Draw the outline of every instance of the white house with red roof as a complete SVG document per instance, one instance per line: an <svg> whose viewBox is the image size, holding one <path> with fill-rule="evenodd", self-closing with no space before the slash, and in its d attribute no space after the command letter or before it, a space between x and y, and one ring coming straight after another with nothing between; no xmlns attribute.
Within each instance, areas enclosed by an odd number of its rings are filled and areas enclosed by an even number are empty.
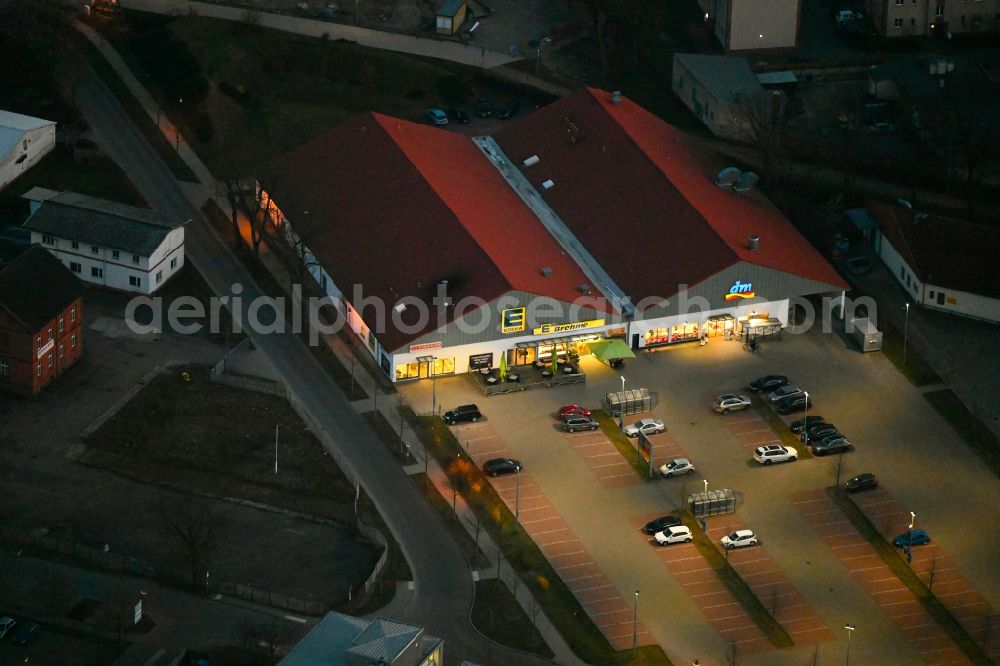
<svg viewBox="0 0 1000 666"><path fill-rule="evenodd" d="M370 112L299 147L279 160L276 174L262 183L277 208L287 240L300 252L310 272L391 379L406 380L500 366L515 367L547 360L553 351L586 353L587 342L612 336L640 348L732 332L774 333L786 325L791 298L815 294L842 294L847 285L759 191L740 193L718 188L713 182L722 164L680 132L626 99L599 90L583 89L509 126L495 136L474 138Z"/></svg>

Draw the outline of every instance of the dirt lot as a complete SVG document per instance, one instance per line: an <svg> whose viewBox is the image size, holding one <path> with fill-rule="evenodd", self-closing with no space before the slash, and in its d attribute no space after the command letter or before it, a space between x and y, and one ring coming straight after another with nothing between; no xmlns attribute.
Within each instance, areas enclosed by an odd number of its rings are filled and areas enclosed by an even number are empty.
<svg viewBox="0 0 1000 666"><path fill-rule="evenodd" d="M211 383L207 366L176 367L152 381L86 441L89 451L82 460L89 464L111 468L148 482L163 483L204 494L244 498L341 521L347 524L353 523L353 487L284 399L243 391ZM274 434L277 425L279 442L279 474L274 474ZM190 382L182 378L185 371L190 377Z"/></svg>

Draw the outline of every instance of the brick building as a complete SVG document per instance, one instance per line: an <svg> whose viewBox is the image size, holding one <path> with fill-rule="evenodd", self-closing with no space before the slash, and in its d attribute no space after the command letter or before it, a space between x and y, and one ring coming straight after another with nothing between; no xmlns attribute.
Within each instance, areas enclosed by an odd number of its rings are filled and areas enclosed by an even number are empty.
<svg viewBox="0 0 1000 666"><path fill-rule="evenodd" d="M0 389L23 395L35 395L47 384L75 363L83 352L82 301L83 285L61 262L36 243L0 271Z"/></svg>

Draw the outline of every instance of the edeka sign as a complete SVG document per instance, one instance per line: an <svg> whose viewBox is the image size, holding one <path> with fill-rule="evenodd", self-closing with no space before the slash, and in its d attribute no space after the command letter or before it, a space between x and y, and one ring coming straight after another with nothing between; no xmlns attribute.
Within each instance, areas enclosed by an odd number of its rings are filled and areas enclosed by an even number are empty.
<svg viewBox="0 0 1000 666"><path fill-rule="evenodd" d="M724 296L726 301L732 301L738 299L749 299L755 297L756 293L753 289L752 283L743 283L738 280L736 280L730 288L728 293Z"/></svg>
<svg viewBox="0 0 1000 666"><path fill-rule="evenodd" d="M592 320L563 324L544 324L540 327L533 329L533 335L542 335L575 331L605 325L605 319Z"/></svg>
<svg viewBox="0 0 1000 666"><path fill-rule="evenodd" d="M501 332L504 334L524 331L526 327L526 308L522 307L502 310L502 321Z"/></svg>

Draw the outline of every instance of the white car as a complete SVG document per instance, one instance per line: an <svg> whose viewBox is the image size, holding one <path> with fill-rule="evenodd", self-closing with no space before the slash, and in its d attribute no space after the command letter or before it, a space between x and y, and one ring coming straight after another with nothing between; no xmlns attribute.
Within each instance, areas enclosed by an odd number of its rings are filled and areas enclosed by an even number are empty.
<svg viewBox="0 0 1000 666"><path fill-rule="evenodd" d="M753 531L745 529L735 531L723 537L720 541L723 547L728 550L741 547L756 545L758 541L757 537Z"/></svg>
<svg viewBox="0 0 1000 666"><path fill-rule="evenodd" d="M755 448L754 458L759 464L769 465L775 462L793 462L797 460L797 450L792 447L787 447L775 444L770 444Z"/></svg>
<svg viewBox="0 0 1000 666"><path fill-rule="evenodd" d="M769 403L774 404L786 397L802 393L802 390L798 386L792 385L785 385L767 394L767 399Z"/></svg>
<svg viewBox="0 0 1000 666"><path fill-rule="evenodd" d="M689 543L694 539L690 529L682 525L671 527L654 535L656 542L660 545L667 545L675 543Z"/></svg>
<svg viewBox="0 0 1000 666"><path fill-rule="evenodd" d="M673 476L677 476L694 472L695 468L688 458L676 458L664 464L659 468L659 472L663 477L668 478Z"/></svg>
<svg viewBox="0 0 1000 666"><path fill-rule="evenodd" d="M17 623L13 618L9 617L2 617L0 620L0 640L4 637L14 628Z"/></svg>
<svg viewBox="0 0 1000 666"><path fill-rule="evenodd" d="M750 398L744 395L728 394L724 394L717 397L713 405L713 409L717 412L723 414L727 414L732 411L737 411L751 408L751 403Z"/></svg>
<svg viewBox="0 0 1000 666"><path fill-rule="evenodd" d="M626 427L624 431L627 436L632 437L637 437L640 431L647 436L663 432L667 429L663 421L658 419L643 419Z"/></svg>

